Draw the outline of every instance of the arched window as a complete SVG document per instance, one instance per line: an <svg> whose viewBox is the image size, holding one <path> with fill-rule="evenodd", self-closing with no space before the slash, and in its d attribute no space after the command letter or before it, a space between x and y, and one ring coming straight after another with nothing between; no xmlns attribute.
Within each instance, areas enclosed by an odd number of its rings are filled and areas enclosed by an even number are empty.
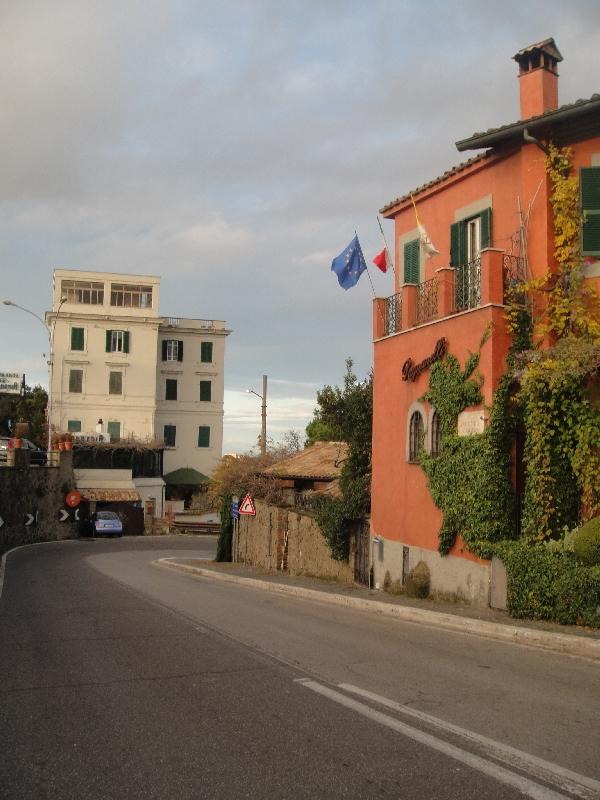
<svg viewBox="0 0 600 800"><path fill-rule="evenodd" d="M409 462L418 462L418 455L422 440L424 429L423 417L419 411L415 411L411 414L409 429Z"/></svg>
<svg viewBox="0 0 600 800"><path fill-rule="evenodd" d="M441 453L441 429L440 418L438 412L434 410L431 420L431 456L436 457Z"/></svg>

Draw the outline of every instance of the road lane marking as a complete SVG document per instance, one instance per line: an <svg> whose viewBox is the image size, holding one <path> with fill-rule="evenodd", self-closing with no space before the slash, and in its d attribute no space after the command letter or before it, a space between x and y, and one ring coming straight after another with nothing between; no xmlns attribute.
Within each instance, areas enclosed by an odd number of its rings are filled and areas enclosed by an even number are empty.
<svg viewBox="0 0 600 800"><path fill-rule="evenodd" d="M324 685L310 679L295 679L301 685L379 724L383 725L424 745L466 765L506 785L513 787L534 800L568 800L568 796L554 791L523 776L508 770L501 766L453 745L432 735L411 726Z"/></svg>
<svg viewBox="0 0 600 800"><path fill-rule="evenodd" d="M402 714L416 719L474 744L484 751L485 755L531 774L544 781L559 785L561 789L582 798L594 800L600 796L600 782L494 740L392 700L350 684L340 683L337 688L357 695Z"/></svg>

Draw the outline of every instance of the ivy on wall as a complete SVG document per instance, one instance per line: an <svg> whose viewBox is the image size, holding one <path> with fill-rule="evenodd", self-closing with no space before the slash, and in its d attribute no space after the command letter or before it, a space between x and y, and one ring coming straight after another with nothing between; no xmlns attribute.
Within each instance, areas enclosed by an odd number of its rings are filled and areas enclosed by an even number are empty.
<svg viewBox="0 0 600 800"><path fill-rule="evenodd" d="M420 463L427 476L433 501L443 512L443 522L439 534L439 552L446 555L460 534L471 551L483 555L489 553L489 543L503 539L510 535L514 525L514 499L511 484L511 466L510 453L515 421L509 380L504 378L495 394L493 405L488 411L490 415L489 425L483 433L470 436L458 436L458 416L466 407L482 403L481 387L483 379L476 372L482 348L490 334L489 328L483 335L477 352L470 355L462 370L456 356L450 355L433 365L430 375L429 390L422 398L432 404L440 415L441 433L441 451L434 457L421 448Z"/></svg>
<svg viewBox="0 0 600 800"><path fill-rule="evenodd" d="M476 354L471 355L462 371L454 355L432 366L429 391L424 396L441 415L442 453L434 458L422 450L421 463L427 475L432 498L445 515L439 537L439 552L448 553L459 532L472 552L483 556L491 554L494 542L511 538L515 529L515 507L511 477L511 452L516 426L522 423L525 433L525 492L523 501L522 532L530 541L543 541L559 537L562 530L600 514L600 393L597 382L600 369L600 311L597 294L584 280L580 248L581 222L577 176L572 174L572 151L549 146L546 167L550 183L554 225L555 265L546 276L512 288L505 317L513 339L505 373L495 393L488 428L480 435L460 438L457 434L458 414L468 406L481 403L481 378L474 377L484 337Z"/></svg>

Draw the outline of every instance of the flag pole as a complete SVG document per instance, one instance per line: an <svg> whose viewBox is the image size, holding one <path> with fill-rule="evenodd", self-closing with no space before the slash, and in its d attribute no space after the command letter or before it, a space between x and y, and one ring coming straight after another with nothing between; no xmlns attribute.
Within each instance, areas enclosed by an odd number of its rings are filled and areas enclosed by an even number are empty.
<svg viewBox="0 0 600 800"><path fill-rule="evenodd" d="M364 254L362 254L362 248L358 239L358 237L356 229L355 230L355 236L359 244L360 251L362 255L364 263L365 263L365 268L368 275L372 290L373 296L373 298L376 298L376 295L374 287L370 273L366 261L366 259L364 259Z"/></svg>
<svg viewBox="0 0 600 800"><path fill-rule="evenodd" d="M393 259L391 257L386 238L380 219L379 215L377 215L377 219L381 234L383 239L386 252L388 260L392 268L394 276L396 276L395 264Z"/></svg>

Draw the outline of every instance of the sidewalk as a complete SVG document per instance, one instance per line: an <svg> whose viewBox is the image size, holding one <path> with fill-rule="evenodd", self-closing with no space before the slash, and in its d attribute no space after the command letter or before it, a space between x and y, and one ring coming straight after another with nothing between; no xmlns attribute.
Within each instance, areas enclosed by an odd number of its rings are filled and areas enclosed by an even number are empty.
<svg viewBox="0 0 600 800"><path fill-rule="evenodd" d="M348 584L302 576L292 576L281 573L273 574L254 566L174 557L157 561L160 566L214 579L248 585L254 588L352 608L393 617L399 620L505 641L532 646L565 654L600 660L600 630L560 625L539 621L513 619L505 611L430 600L411 599L403 595L394 595L353 584Z"/></svg>

